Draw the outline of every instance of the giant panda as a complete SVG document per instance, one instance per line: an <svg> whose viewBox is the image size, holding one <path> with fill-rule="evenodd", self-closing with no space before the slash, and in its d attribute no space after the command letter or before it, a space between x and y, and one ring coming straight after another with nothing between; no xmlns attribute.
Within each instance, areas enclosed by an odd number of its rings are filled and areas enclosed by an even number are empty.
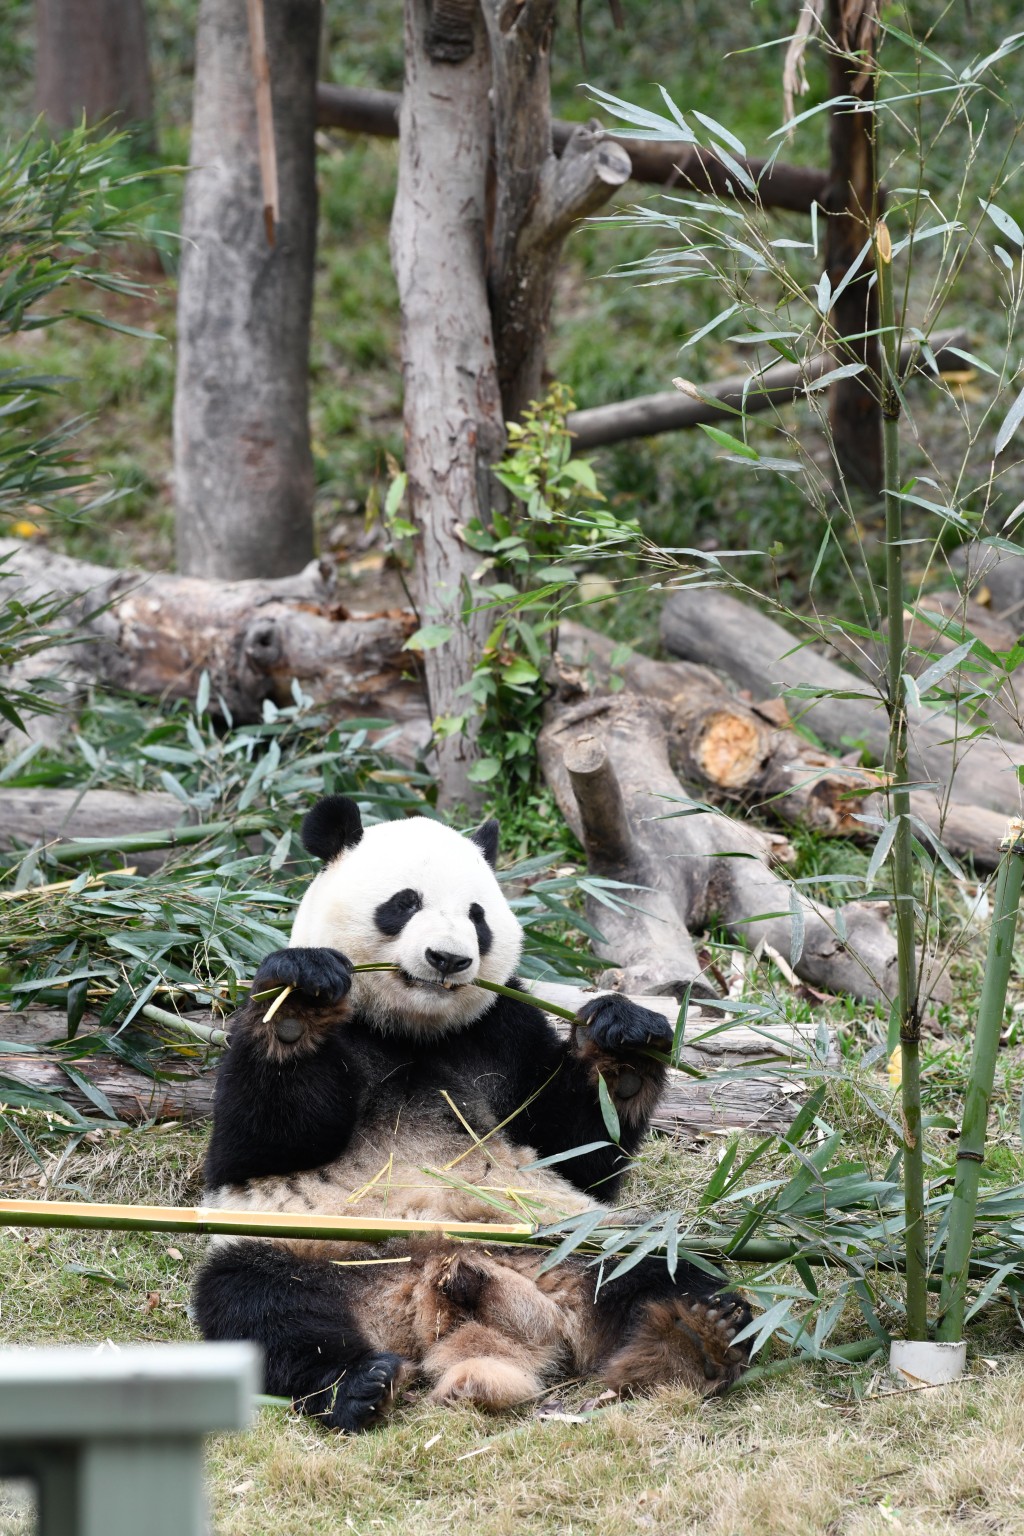
<svg viewBox="0 0 1024 1536"><path fill-rule="evenodd" d="M230 1043L219 1070L205 1175L207 1205L241 1211L320 1213L461 1221L550 1220L612 1204L663 1083L665 1067L650 1052L669 1048L672 1032L662 1017L612 993L586 1002L566 1043L538 1009L473 985L479 979L513 985L524 935L495 878L498 827L493 820L467 836L424 816L363 827L355 802L335 795L319 801L303 821L303 844L323 862L297 910L289 946L267 957L257 971L250 1000L230 1021ZM680 1262L673 1279L663 1258L648 1258L606 1283L591 1258L576 1254L541 1273L545 1249L428 1238L380 1243L214 1237L194 1287L194 1317L207 1340L253 1340L265 1354L266 1388L333 1428L351 1433L379 1422L406 1379L424 1377L436 1401L466 1400L493 1411L530 1400L556 1379L595 1374L617 1392L634 1392L679 1379L705 1392L723 1389L746 1365L746 1351L732 1340L750 1319L745 1303L703 1271ZM619 1114L620 1144L609 1143L599 1099L601 1077ZM295 989L270 1020L266 1016L277 988ZM589 1149L547 1168L536 1163L579 1146ZM376 962L394 969L353 972L353 966Z"/></svg>

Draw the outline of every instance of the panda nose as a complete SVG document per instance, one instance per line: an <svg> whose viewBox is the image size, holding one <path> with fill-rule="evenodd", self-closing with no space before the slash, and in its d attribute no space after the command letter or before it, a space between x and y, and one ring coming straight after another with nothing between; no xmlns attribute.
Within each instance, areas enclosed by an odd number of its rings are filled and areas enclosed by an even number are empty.
<svg viewBox="0 0 1024 1536"><path fill-rule="evenodd" d="M472 958L446 951L442 951L427 947L425 951L425 958L432 968L439 972L442 978L461 972L468 968L472 962Z"/></svg>

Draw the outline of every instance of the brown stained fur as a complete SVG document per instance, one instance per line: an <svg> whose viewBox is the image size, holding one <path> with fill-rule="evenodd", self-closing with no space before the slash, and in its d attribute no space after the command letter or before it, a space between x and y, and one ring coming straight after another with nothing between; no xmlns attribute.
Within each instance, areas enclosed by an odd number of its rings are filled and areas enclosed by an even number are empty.
<svg viewBox="0 0 1024 1536"><path fill-rule="evenodd" d="M276 995L249 1002L234 1023L235 1031L243 1027L252 1040L261 1042L268 1059L276 1065L299 1055L310 1055L319 1049L328 1031L348 1017L350 1006L347 998L332 1006L320 1003L303 1006L300 993L292 992L283 1002L268 1022L266 1013L275 1003ZM280 1027L293 1021L301 1027L301 1033L292 1040L282 1041L277 1032Z"/></svg>
<svg viewBox="0 0 1024 1536"><path fill-rule="evenodd" d="M627 1125L637 1123L647 1124L653 1112L663 1085L663 1070L659 1063L639 1052L629 1060L610 1054L576 1032L574 1036L574 1052L587 1065L595 1094L598 1090L598 1076L603 1077L621 1122Z"/></svg>
<svg viewBox="0 0 1024 1536"><path fill-rule="evenodd" d="M601 1373L608 1386L619 1393L642 1392L669 1382L683 1383L704 1394L717 1394L742 1374L747 1362L742 1351L731 1346L731 1338L740 1323L731 1326L720 1305L673 1299L648 1303L628 1342L610 1358Z"/></svg>

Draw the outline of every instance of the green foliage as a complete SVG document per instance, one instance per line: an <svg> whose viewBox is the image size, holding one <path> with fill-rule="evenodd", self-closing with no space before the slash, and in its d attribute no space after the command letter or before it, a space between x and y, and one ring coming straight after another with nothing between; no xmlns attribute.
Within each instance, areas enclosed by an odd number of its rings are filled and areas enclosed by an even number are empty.
<svg viewBox="0 0 1024 1536"><path fill-rule="evenodd" d="M495 612L495 621L469 682L463 687L474 707L471 712L436 722L441 735L462 733L472 712L480 717L480 758L469 773L474 782L487 785L500 777L527 788L536 778L536 739L541 727L545 692L544 675L557 641L557 600L576 585L579 563L567 557L570 540L580 547L572 552L580 556L614 531L638 535L636 524L625 525L607 509L589 513L581 528L580 507L603 500L591 462L571 456L572 444L565 420L574 403L568 390L556 382L544 399L525 410L521 423L508 423L508 452L493 474L509 495L506 506L492 509L489 524L475 518L465 531L465 542L482 556L474 576L474 597L478 607ZM448 639L444 626L432 626L412 638L422 650Z"/></svg>
<svg viewBox="0 0 1024 1536"><path fill-rule="evenodd" d="M840 1133L817 1117L821 1097L787 1139L793 1160L779 1174L740 1193L725 1160L705 1193L708 1220L722 1231L703 1251L767 1258L746 1241L782 1231L798 1216L799 1241L779 1262L795 1265L801 1285L771 1273L748 1283L767 1309L748 1332L757 1346L773 1336L817 1354L852 1299L884 1341L878 1302L905 1314L899 1330L911 1339L927 1336L927 1285L946 1243L949 1190L936 1181L927 1148L920 1071L924 984L917 979L917 947L923 942L929 966L947 965L963 938L939 892L948 876L964 878L949 852L927 837L910 812L908 734L910 704L943 706L965 742L987 731L986 709L1011 680L1021 661L1018 646L1004 656L988 650L963 621L969 587L964 587L952 618L927 611L921 602L957 542L978 539L1008 551L1005 535L984 536L998 504L1012 527L1019 517L1022 466L1009 452L1024 421L1024 395L1015 381L1024 233L1005 203L1002 166L990 187L967 175L940 192L923 175L936 150L955 134L961 143L980 143L991 111L1006 106L1008 62L1024 47L1024 34L1014 33L964 68L893 26L887 12L883 66L876 77L875 144L890 189L884 224L836 284L821 273L817 218L807 239L780 237L738 165L732 168L754 200L749 205L680 195L606 221L648 229L660 241L656 251L632 260L624 274L649 284L695 287L714 295L711 315L692 327L682 351L722 335L751 357L748 388L770 387L779 360L808 364L825 344L836 361L822 370L808 368L802 423L787 411L756 416L746 408L747 390L727 429L705 425L702 432L722 455L719 461L761 485L779 478L796 488L804 506L803 543L814 542L805 608L797 613L768 580L772 562L785 551L777 540L760 560L761 577L737 570L732 549L658 548L648 539L639 549L655 565L663 586L721 585L772 608L805 637L828 643L841 635L862 680L841 690L792 687L793 699L876 697L890 719L884 814L864 817L877 839L860 879L865 896L884 885L894 899L898 939L899 1000L893 1002L888 1055L898 1039L902 1049L902 1111L898 1120L876 1104L896 1151L881 1181L862 1164L844 1159ZM875 270L881 302L881 364L870 382L885 405L885 533L883 573L871 547L862 501L851 486L831 431L826 401L827 386L870 371L852 337L839 330L836 300L856 274ZM1004 353L995 363L961 353L970 367L994 380L982 397L981 411L940 376L928 340L936 319L963 273L973 265L994 274L1001 294ZM975 1306L986 1304L1000 1288L1018 1296L1024 1270L1016 1228L1023 1210L1019 1189L999 1190L978 1210L971 1276L981 1287ZM699 111L687 115L663 92L670 117L598 91L591 92L624 123L653 139L686 138L727 161L746 149L731 131ZM930 449L928 427L916 418L910 368L898 364L900 343L911 338L921 346L926 398L955 408L957 441ZM671 1256L679 1240L678 1212L621 1236L582 1232L621 1268L659 1244ZM815 586L826 552L834 547L846 571L847 599L839 616ZM835 1264L848 1270L838 1297L820 1300L806 1262ZM899 417L911 424L919 473L905 480L900 470ZM902 1297L874 1291L871 1272L890 1267L906 1274ZM791 953L787 959L799 966L802 928L794 883ZM909 646L904 639L904 609L922 618ZM806 413L819 428L826 456L811 449ZM791 126L814 120L829 103L817 102ZM820 515L819 536L807 541L808 513ZM1012 1213L996 1239L986 1223ZM736 551L757 570L758 554Z"/></svg>
<svg viewBox="0 0 1024 1536"><path fill-rule="evenodd" d="M60 842L0 856L4 941L0 972L0 1003L16 1009L35 1002L66 1009L67 1038L59 1048L64 1069L105 1121L117 1118L98 1090L90 1091L88 1058L103 1050L156 1078L168 1069L168 1052L184 1049L171 1008L187 1017L198 1008L225 1014L243 1001L248 979L266 954L285 943L295 908L316 866L298 840L301 817L320 794L345 793L357 799L365 825L415 814L432 815L429 776L394 762L386 752L394 731L385 720L348 721L335 727L298 689L285 709L265 701L261 722L232 725L221 702L215 719L205 676L193 707L182 702L162 715L125 700L99 698L62 755L32 744L0 772L0 793L7 788L75 787L165 791L179 801L189 821L180 831ZM597 933L577 912L584 893L615 905L616 885L552 867L561 857L533 853L499 872L526 936L523 976L581 979L598 965L583 948ZM81 1135L94 1123L57 1096L0 1079L5 1122L17 1135L20 1115L49 1114L47 1135ZM167 848L167 862L148 874L135 869L133 855ZM99 1028L79 1035L78 1026L86 1007L99 1013ZM192 1045L193 1054L208 1059L209 1048Z"/></svg>
<svg viewBox="0 0 1024 1536"><path fill-rule="evenodd" d="M119 135L97 136L79 128L62 139L49 142L32 133L5 148L0 159L0 342L17 333L50 327L71 315L113 329L127 329L97 310L82 311L78 294L82 287L113 294L138 295L145 291L134 280L109 272L94 258L126 238L138 209L126 214L113 197L115 189L135 186L143 177L125 169L118 159ZM22 418L40 397L52 393L63 380L18 369L0 371L0 519L11 519L29 502L52 504L54 498L89 486L90 476L76 471L69 462L68 443L80 424L74 422L37 439ZM82 517L94 509L95 502L80 510Z"/></svg>
<svg viewBox="0 0 1024 1536"><path fill-rule="evenodd" d="M100 312L80 309L82 292L91 289L108 294L135 295L142 291L136 282L107 271L96 258L125 238L132 222L113 195L118 188L134 187L140 178L118 162L119 135L96 136L81 128L54 142L32 133L0 150L0 344L18 334L48 328L71 316L115 329L126 329ZM64 515L86 519L111 500L113 492L93 494L93 477L75 462L72 442L82 423L74 418L42 433L33 426L33 410L44 397L54 395L66 380L17 367L0 368L0 532L33 533L40 517L61 509ZM5 602L0 619L0 671L22 662L50 646L75 637L49 629L68 604L43 596ZM24 713L52 710L45 684L29 689L8 684L0 686L0 717L22 730ZM11 576L0 558L0 595ZM65 498L75 497L73 515Z"/></svg>

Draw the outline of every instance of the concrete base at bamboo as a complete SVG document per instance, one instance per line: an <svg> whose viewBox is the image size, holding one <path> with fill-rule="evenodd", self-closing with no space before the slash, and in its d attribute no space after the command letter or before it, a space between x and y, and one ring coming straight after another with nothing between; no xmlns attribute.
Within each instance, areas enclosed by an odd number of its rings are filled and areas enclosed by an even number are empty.
<svg viewBox="0 0 1024 1536"><path fill-rule="evenodd" d="M964 1372L966 1361L966 1343L962 1341L954 1343L900 1340L893 1340L891 1344L889 1368L892 1375L908 1386L937 1386L958 1380Z"/></svg>

